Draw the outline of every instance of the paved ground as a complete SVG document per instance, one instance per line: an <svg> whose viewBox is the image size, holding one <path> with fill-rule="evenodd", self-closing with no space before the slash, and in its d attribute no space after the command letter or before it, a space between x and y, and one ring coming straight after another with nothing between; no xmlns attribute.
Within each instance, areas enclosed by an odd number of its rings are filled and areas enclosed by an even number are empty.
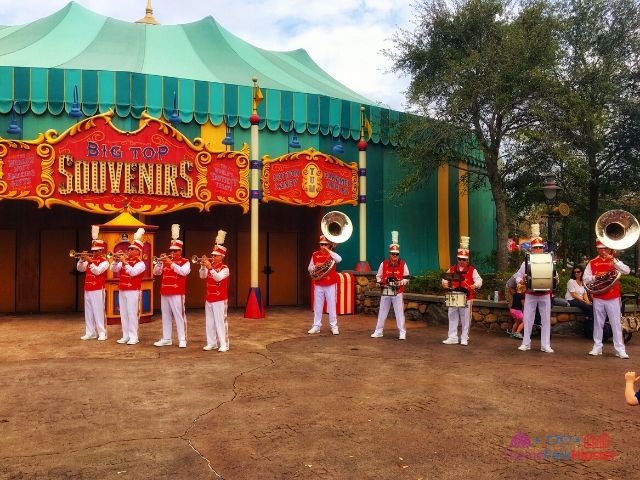
<svg viewBox="0 0 640 480"><path fill-rule="evenodd" d="M581 478L632 479L640 469L640 407L626 407L623 399L624 370L640 366L640 338L634 338L627 349L633 359L624 361L613 357L610 343L601 358L586 356L592 344L580 337L553 337L554 355L536 351L518 352L517 342L497 333L474 332L469 347L441 345L446 329L411 322L406 342L398 341L390 321L384 339L369 339L375 320L368 316L341 317L341 335L306 335L311 316L305 309L270 309L266 321L243 320L241 311L230 313L231 350L226 353L204 352L203 311L189 312L189 348L151 346L160 336L160 320L141 326L141 344L134 346L118 346L119 326L110 326L108 342L82 342L83 324L82 316L0 316L0 479L438 479ZM571 452L614 452L614 460L579 461L570 457Z"/></svg>

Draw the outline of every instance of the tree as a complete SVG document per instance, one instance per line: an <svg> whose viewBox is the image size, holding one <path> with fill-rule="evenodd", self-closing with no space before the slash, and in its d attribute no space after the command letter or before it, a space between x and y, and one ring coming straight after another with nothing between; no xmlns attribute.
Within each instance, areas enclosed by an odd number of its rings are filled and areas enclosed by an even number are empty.
<svg viewBox="0 0 640 480"><path fill-rule="evenodd" d="M559 13L565 27L561 44L563 54L558 73L559 88L540 120L545 129L540 131L536 139L551 149L562 152L556 161L573 166L573 175L566 180L573 182L573 189L585 191L590 245L594 251L594 225L600 213L601 199L611 209L627 192L637 193L640 180L639 154L640 150L640 4L637 0L565 0L560 6Z"/></svg>
<svg viewBox="0 0 640 480"><path fill-rule="evenodd" d="M397 186L396 192L400 195L423 184L436 170L439 165L453 163L477 149L482 153L484 168L475 170L465 177L473 189L472 177L488 181L496 207L497 271L504 271L507 267L508 214L505 180L512 158L508 152L536 122L541 109L545 106L544 98L553 81L558 55L560 25L546 1L537 1L515 4L511 11L507 0L462 0L457 3L423 0L416 7L415 31L399 31L394 38L395 49L387 52L393 63L393 70L410 76L407 98L413 114L399 129L401 161L408 174Z"/></svg>

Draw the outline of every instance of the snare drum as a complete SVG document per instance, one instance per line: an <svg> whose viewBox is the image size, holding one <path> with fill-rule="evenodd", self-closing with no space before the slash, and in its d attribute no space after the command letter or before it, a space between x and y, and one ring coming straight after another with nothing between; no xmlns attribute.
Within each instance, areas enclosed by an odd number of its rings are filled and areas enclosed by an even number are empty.
<svg viewBox="0 0 640 480"><path fill-rule="evenodd" d="M387 285L382 288L381 296L397 296L398 292L398 287L394 285Z"/></svg>
<svg viewBox="0 0 640 480"><path fill-rule="evenodd" d="M448 307L466 307L467 303L467 295L463 292L455 291L445 292L445 305Z"/></svg>
<svg viewBox="0 0 640 480"><path fill-rule="evenodd" d="M525 261L525 269L527 277L527 289L533 291L547 291L555 288L555 263L552 255L548 253L541 253L528 255Z"/></svg>

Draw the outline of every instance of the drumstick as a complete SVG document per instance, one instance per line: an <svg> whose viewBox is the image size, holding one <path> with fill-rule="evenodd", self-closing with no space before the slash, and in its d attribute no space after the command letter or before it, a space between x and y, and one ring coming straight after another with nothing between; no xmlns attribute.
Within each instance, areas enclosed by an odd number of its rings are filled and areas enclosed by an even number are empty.
<svg viewBox="0 0 640 480"><path fill-rule="evenodd" d="M640 376L639 376L635 378L634 382L639 380L640 378Z"/></svg>

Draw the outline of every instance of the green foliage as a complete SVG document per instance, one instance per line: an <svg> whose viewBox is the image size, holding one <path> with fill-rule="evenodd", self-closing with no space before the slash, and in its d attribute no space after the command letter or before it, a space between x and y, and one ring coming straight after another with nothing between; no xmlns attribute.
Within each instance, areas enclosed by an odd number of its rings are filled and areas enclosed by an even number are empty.
<svg viewBox="0 0 640 480"><path fill-rule="evenodd" d="M620 278L620 284L621 290L623 294L633 294L640 295L640 278L630 275L625 275Z"/></svg>

